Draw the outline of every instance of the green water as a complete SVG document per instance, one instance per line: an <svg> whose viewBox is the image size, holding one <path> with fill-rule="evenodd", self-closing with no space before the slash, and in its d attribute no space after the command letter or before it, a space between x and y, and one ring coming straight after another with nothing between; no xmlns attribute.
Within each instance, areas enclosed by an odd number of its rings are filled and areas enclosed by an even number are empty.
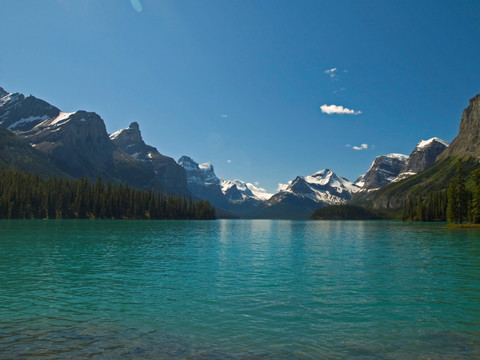
<svg viewBox="0 0 480 360"><path fill-rule="evenodd" d="M449 230L440 225L381 222L244 221L238 220L197 221L0 221L0 359L77 359L81 358L170 359L480 359L480 232L476 230Z"/></svg>

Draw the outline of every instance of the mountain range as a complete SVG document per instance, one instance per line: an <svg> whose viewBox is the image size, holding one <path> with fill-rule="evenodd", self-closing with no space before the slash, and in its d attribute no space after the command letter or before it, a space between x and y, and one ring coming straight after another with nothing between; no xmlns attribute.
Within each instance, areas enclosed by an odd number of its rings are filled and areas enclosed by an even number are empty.
<svg viewBox="0 0 480 360"><path fill-rule="evenodd" d="M440 152L433 161L433 157L426 157L430 166L423 171L415 171L418 173L400 181L388 184L377 191L366 194L361 194L352 200L357 203L376 208L397 208L405 204L409 198L416 198L434 191L442 191L446 189L451 178L456 174L457 160L462 158L463 162L463 170L466 176L467 184L472 183L469 178L469 174L480 166L479 160L480 156L480 94L469 100L469 104L463 111L460 123L458 134L448 147L441 151L442 141L436 140L434 146L438 147L437 152ZM418 145L426 145L432 146L432 144L422 142ZM422 146L418 150L422 151Z"/></svg>
<svg viewBox="0 0 480 360"><path fill-rule="evenodd" d="M409 156L401 154L393 154L378 156L373 162L368 171L354 182L335 174L331 169L325 169L308 176L298 176L287 184L277 194L269 194L265 191L256 187L252 184L237 180L221 180L215 175L213 167L210 163L199 164L187 156L180 158L179 163L187 172L188 189L197 197L208 200L216 206L238 216L252 218L271 218L302 219L307 218L318 208L327 205L336 205L348 203L356 194L375 192L390 183L400 181L426 169L435 163L436 156L448 147L448 143L438 138L433 138L428 140L423 140L418 143Z"/></svg>
<svg viewBox="0 0 480 360"><path fill-rule="evenodd" d="M182 156L178 161L159 153L155 147L146 144L142 138L139 123L133 122L126 128L108 134L104 122L98 114L81 110L71 113L66 113L38 98L17 93L9 93L0 87L0 164L17 167L21 170L47 176L104 178L115 183L126 183L137 188L173 193L208 200L225 216L253 218L308 218L315 209L327 205L351 202L363 203L375 207L398 207L406 200L404 195L391 196L392 189L401 188L400 193L405 194L405 184L422 177L425 171L439 166L439 162L451 162L452 156L480 157L480 95L471 99L462 116L459 134L451 145L438 138L419 141L410 155L392 154L378 156L366 172L353 182L336 174L331 169L323 169L306 176L298 176L280 189L278 193L272 195L251 183L240 180L223 180L217 177L211 163L199 164L188 156Z"/></svg>
<svg viewBox="0 0 480 360"><path fill-rule="evenodd" d="M100 116L93 112L79 111L71 113L66 113L38 98L15 93L9 93L0 87L0 125L35 150L35 156L42 156L52 173L78 178L86 176L92 178L101 177L117 183L124 182L141 189L151 189L185 195L189 194L186 183L186 175L183 169L171 158L161 155L155 148L147 146L142 140L138 124L133 124L128 129L112 134L112 139L108 134L104 123Z"/></svg>

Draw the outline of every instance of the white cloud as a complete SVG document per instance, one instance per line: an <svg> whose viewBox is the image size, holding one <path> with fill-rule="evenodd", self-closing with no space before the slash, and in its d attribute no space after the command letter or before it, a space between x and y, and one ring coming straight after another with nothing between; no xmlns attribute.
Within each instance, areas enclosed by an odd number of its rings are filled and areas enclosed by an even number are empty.
<svg viewBox="0 0 480 360"><path fill-rule="evenodd" d="M349 144L346 144L345 147L349 148L353 147Z"/></svg>
<svg viewBox="0 0 480 360"><path fill-rule="evenodd" d="M329 105L323 104L320 108L322 112L328 114L328 115L335 114L348 114L357 115L362 113L361 111L357 111L350 109L342 107L344 106L338 105Z"/></svg>
<svg viewBox="0 0 480 360"><path fill-rule="evenodd" d="M228 116L227 114L223 114L221 115L220 116L220 117L225 118L229 117Z"/></svg>
<svg viewBox="0 0 480 360"><path fill-rule="evenodd" d="M227 163L231 163L231 160L227 160Z"/></svg>
<svg viewBox="0 0 480 360"><path fill-rule="evenodd" d="M325 74L329 75L330 78L333 79L338 75L336 73L337 69L338 68L332 68L324 71Z"/></svg>
<svg viewBox="0 0 480 360"><path fill-rule="evenodd" d="M352 149L355 150L360 151L368 149L368 144L362 144L359 146L353 146ZM350 145L347 146L350 147Z"/></svg>
<svg viewBox="0 0 480 360"><path fill-rule="evenodd" d="M291 186L292 181L290 181L286 184L278 183L277 192L283 191L287 189L290 184Z"/></svg>
<svg viewBox="0 0 480 360"><path fill-rule="evenodd" d="M257 181L255 181L254 184L255 186L259 186L260 183Z"/></svg>

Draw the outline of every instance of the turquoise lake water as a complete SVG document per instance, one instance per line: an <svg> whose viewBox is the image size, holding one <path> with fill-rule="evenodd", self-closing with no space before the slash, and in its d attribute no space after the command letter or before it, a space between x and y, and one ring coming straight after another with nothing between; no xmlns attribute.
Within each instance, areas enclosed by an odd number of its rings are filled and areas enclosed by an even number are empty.
<svg viewBox="0 0 480 360"><path fill-rule="evenodd" d="M171 221L0 221L0 359L119 359L480 359L480 230L449 230L440 224L406 224L398 222L272 221L265 220Z"/></svg>

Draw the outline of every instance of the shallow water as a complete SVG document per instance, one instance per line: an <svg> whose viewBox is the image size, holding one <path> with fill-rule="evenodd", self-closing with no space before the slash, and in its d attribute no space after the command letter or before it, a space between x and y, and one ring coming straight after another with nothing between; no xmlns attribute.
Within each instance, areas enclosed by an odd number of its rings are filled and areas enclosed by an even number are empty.
<svg viewBox="0 0 480 360"><path fill-rule="evenodd" d="M105 358L160 359L480 359L480 231L468 229L450 230L439 224L407 224L395 222L335 222L243 220L192 221L0 221L0 359L34 358L49 359Z"/></svg>

